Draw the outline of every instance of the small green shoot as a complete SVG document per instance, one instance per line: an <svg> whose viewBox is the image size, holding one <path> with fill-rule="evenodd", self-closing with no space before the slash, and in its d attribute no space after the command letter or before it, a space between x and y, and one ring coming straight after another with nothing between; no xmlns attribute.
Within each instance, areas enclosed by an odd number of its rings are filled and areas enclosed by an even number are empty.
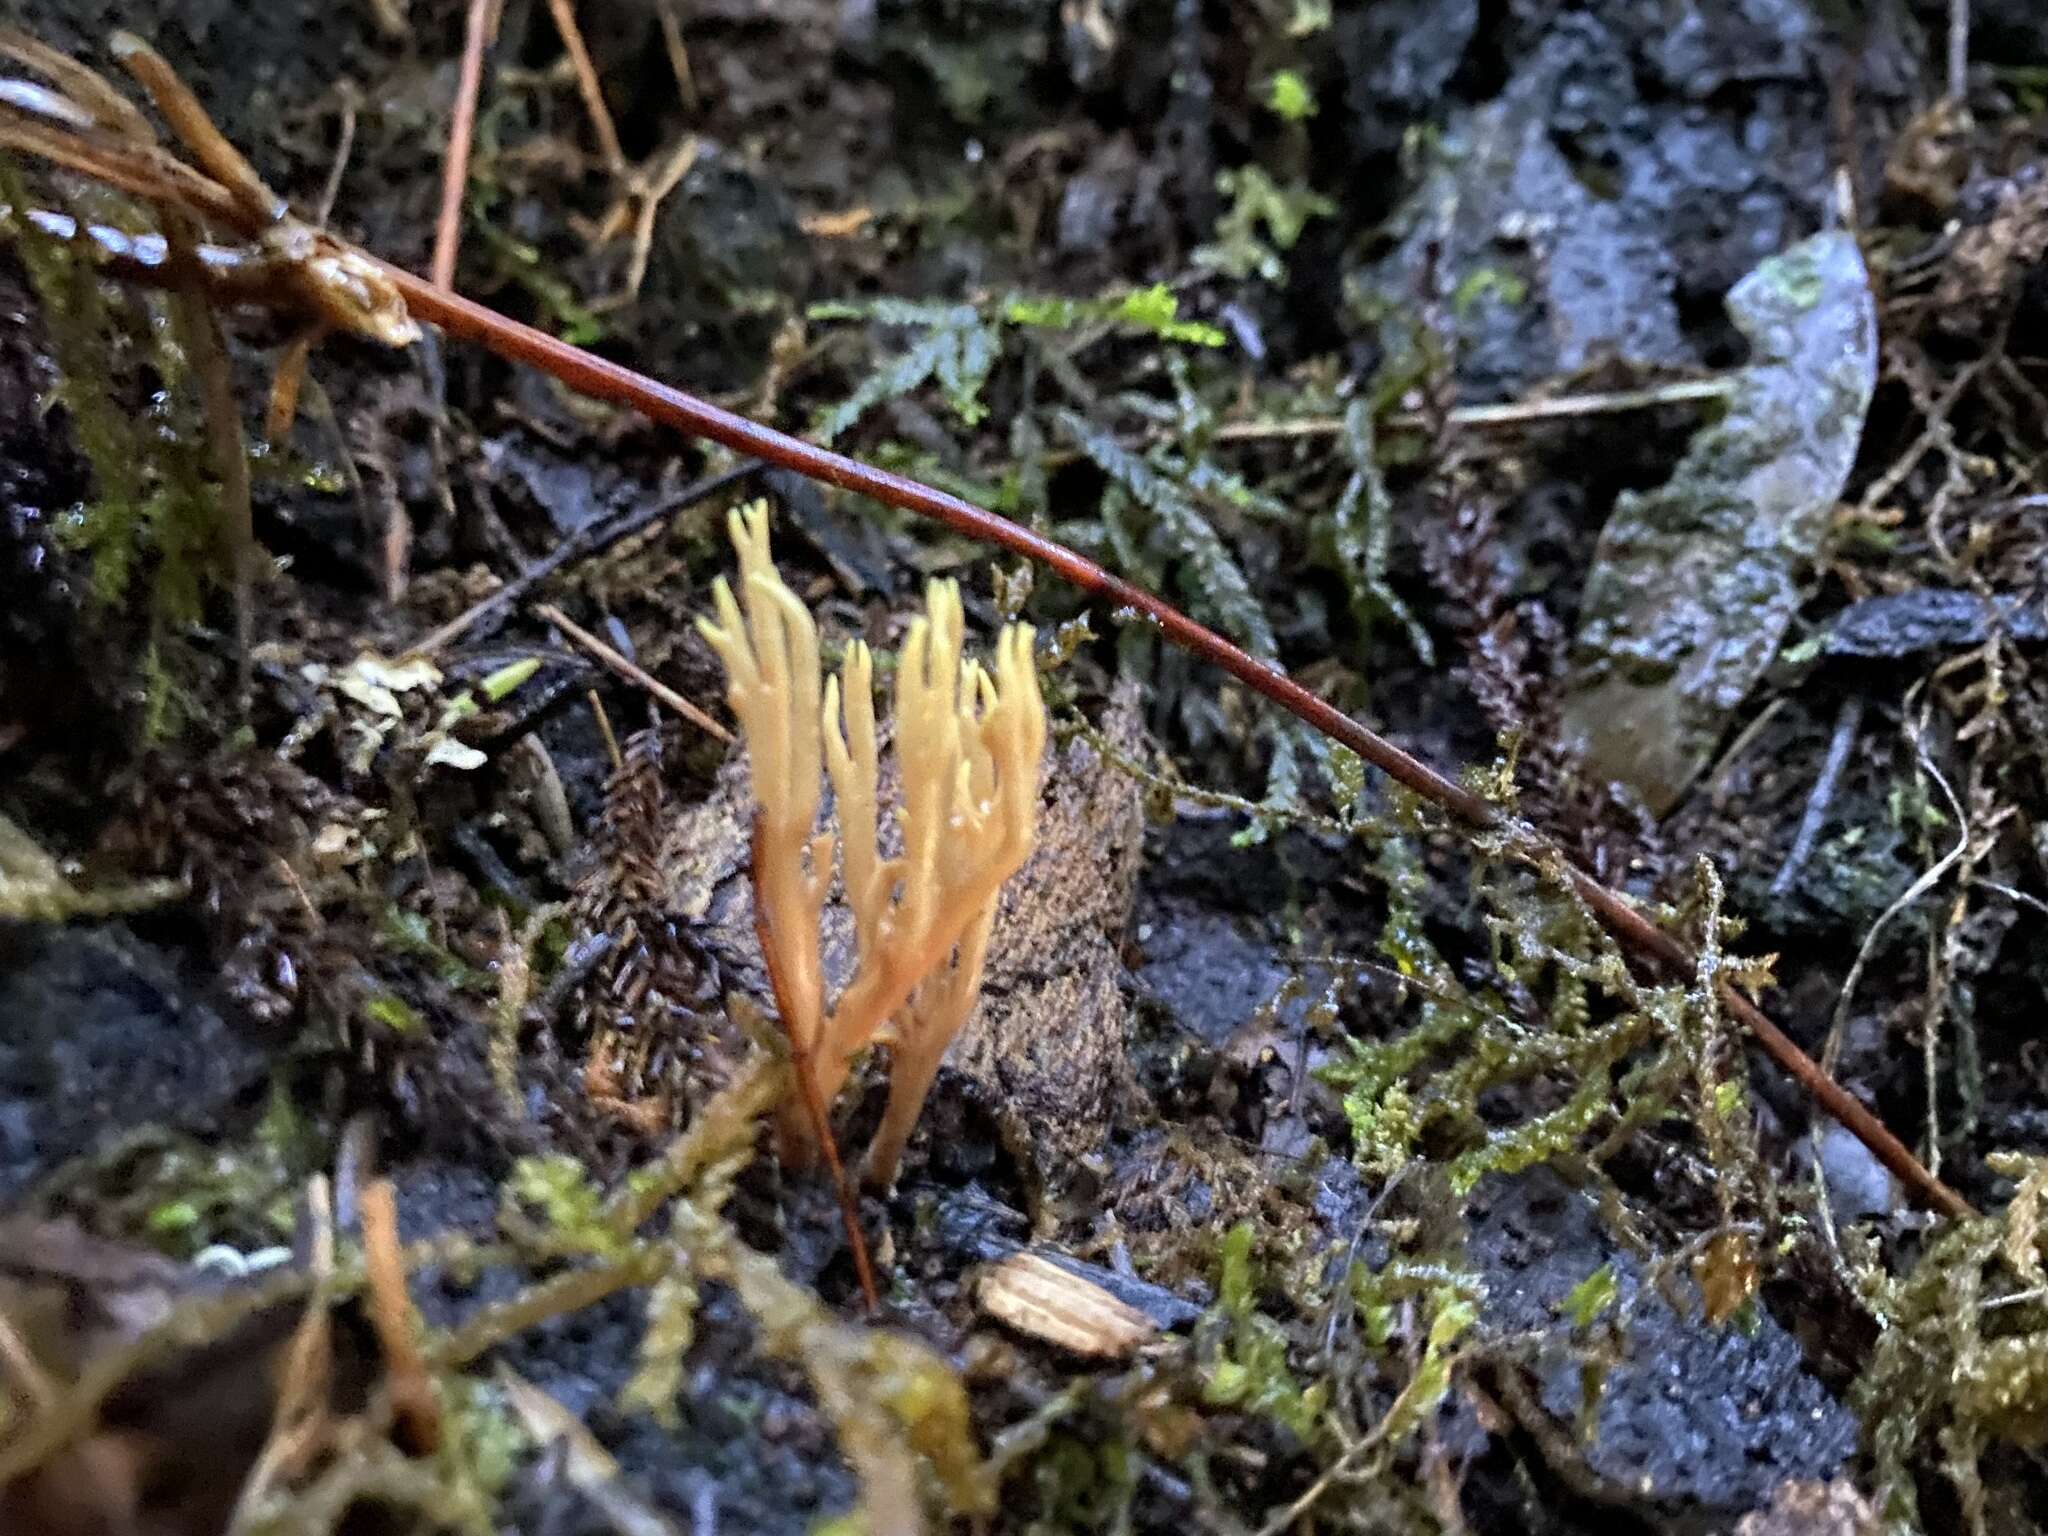
<svg viewBox="0 0 2048 1536"><path fill-rule="evenodd" d="M1282 69L1269 79L1265 105L1269 110L1289 122L1300 123L1315 115L1318 109L1313 90L1297 71Z"/></svg>

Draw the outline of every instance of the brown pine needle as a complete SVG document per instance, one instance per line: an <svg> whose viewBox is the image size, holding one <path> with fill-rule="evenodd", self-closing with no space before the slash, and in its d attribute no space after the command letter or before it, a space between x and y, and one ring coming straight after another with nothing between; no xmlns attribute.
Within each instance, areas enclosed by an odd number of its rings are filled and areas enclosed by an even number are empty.
<svg viewBox="0 0 2048 1536"><path fill-rule="evenodd" d="M465 33L465 42L445 154L441 200L430 270L435 286L452 293L461 233L462 209L482 75L483 57L490 33L495 27L495 0L470 0Z"/></svg>
<svg viewBox="0 0 2048 1536"><path fill-rule="evenodd" d="M624 170L626 162L615 125L604 99L601 84L576 20L572 0L548 0L549 9L573 69L578 87L608 170L616 174Z"/></svg>
<svg viewBox="0 0 2048 1536"><path fill-rule="evenodd" d="M571 642L618 675L642 688L663 705L724 743L732 743L732 733L707 713L593 634L578 625L553 604L535 604L534 612L560 629Z"/></svg>

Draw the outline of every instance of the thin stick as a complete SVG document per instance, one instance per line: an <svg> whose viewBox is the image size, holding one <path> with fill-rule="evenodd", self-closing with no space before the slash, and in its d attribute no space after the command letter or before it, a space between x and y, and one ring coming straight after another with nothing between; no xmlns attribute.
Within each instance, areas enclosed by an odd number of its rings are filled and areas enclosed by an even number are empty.
<svg viewBox="0 0 2048 1536"><path fill-rule="evenodd" d="M343 179L351 159L358 125L359 93L351 80L343 79L339 91L341 119L336 152L326 181L314 210L314 226L319 229L326 228L339 195Z"/></svg>
<svg viewBox="0 0 2048 1536"><path fill-rule="evenodd" d="M731 489L763 470L763 463L753 459L735 469L697 481L670 498L585 525L501 587L447 623L430 632L411 647L410 654L431 655L487 619L508 611L536 586L568 564L595 555L680 512Z"/></svg>
<svg viewBox="0 0 2048 1536"><path fill-rule="evenodd" d="M57 1385L40 1364L34 1353L4 1310L0 1310L0 1368L15 1381L33 1409L40 1413L57 1401L60 1394Z"/></svg>
<svg viewBox="0 0 2048 1536"><path fill-rule="evenodd" d="M659 702L724 743L730 744L734 739L732 733L704 711L597 637L573 622L556 605L536 603L534 612L562 630L573 643L618 675L644 689Z"/></svg>
<svg viewBox="0 0 2048 1536"><path fill-rule="evenodd" d="M1699 378L1637 389L1564 395L1498 403L1453 407L1443 418L1447 425L1466 428L1508 428L1603 414L1614 414L1678 404L1709 403L1727 398L1733 387L1732 377ZM1247 441L1297 437L1337 436L1344 430L1342 417L1319 417L1273 422L1236 422L1220 427L1216 435L1220 441ZM1390 429L1425 429L1432 420L1419 412L1400 412L1388 419Z"/></svg>
<svg viewBox="0 0 2048 1536"><path fill-rule="evenodd" d="M1714 403L1728 398L1734 386L1733 376L1725 375L1627 390L1585 393L1455 407L1441 416L1442 426L1484 430L1509 430L1605 414L1617 414L1674 405ZM1342 417L1302 417L1285 419L1228 422L1219 427L1215 435L1218 442L1251 443L1332 438L1343 433ZM1439 418L1413 411L1392 413L1384 425L1389 431L1432 431L1439 425ZM1047 467L1080 458L1079 450L1057 449L1040 456ZM1158 439L1141 435L1123 439L1124 446L1141 449Z"/></svg>
<svg viewBox="0 0 2048 1536"><path fill-rule="evenodd" d="M466 23L465 42L444 159L442 191L431 268L434 285L451 293L461 233L462 209L482 73L483 58L495 0L470 0Z"/></svg>
<svg viewBox="0 0 2048 1536"><path fill-rule="evenodd" d="M383 264L416 318L513 361L540 368L577 393L634 409L650 419L820 481L937 521L954 531L1042 564L1088 595L1149 622L1171 643L1214 664L1428 801L1477 829L1502 830L1502 820L1493 804L1382 738L1288 676L1186 616L1164 600L1045 537L953 495L776 431L425 283L414 274ZM1723 1004L1772 1058L1930 1207L1956 1218L1974 1213L1966 1200L1933 1176L1881 1121L1828 1075L1756 1005L1723 980ZM1676 979L1690 979L1697 963L1684 945L1639 913L1631 903L1568 862L1555 847L1524 825L1515 828L1534 854L1556 859L1578 896L1623 943Z"/></svg>
<svg viewBox="0 0 2048 1536"><path fill-rule="evenodd" d="M336 1246L331 1188L326 1175L316 1174L307 1183L306 1213L312 1232L308 1267L314 1283L285 1358L285 1371L276 1391L270 1430L263 1448L243 1483L228 1530L243 1529L258 1503L282 1479L303 1469L305 1456L326 1436L333 1361L331 1305Z"/></svg>
<svg viewBox="0 0 2048 1536"><path fill-rule="evenodd" d="M688 112L697 113L701 106L682 31L671 0L657 0L657 13L670 66L678 86L680 100Z"/></svg>
<svg viewBox="0 0 2048 1536"><path fill-rule="evenodd" d="M1839 708L1825 761L1812 789L1788 853L1768 890L1772 898L1782 898L1790 889L1810 857L1831 808L1839 780L1847 764L1862 719L1863 697L1852 693Z"/></svg>
<svg viewBox="0 0 2048 1536"><path fill-rule="evenodd" d="M611 769L615 774L624 769L624 760L616 737L598 690L593 687L587 691L587 699L606 749Z"/></svg>
<svg viewBox="0 0 2048 1536"><path fill-rule="evenodd" d="M608 169L615 174L624 170L626 162L615 125L604 100L601 84L576 20L572 0L548 0L549 10L571 63L585 108L595 131Z"/></svg>

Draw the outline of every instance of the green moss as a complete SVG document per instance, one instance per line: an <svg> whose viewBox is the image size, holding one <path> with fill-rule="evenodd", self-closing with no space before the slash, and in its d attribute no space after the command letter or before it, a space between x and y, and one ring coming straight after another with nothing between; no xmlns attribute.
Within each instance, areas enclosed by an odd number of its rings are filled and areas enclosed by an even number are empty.
<svg viewBox="0 0 2048 1536"><path fill-rule="evenodd" d="M505 1182L501 1196L500 1227L535 1252L557 1257L577 1255L616 1258L624 1254L628 1239L611 1217L604 1194L581 1163L565 1154L519 1158Z"/></svg>
<svg viewBox="0 0 2048 1536"><path fill-rule="evenodd" d="M37 303L58 381L46 404L61 408L73 441L91 471L91 495L65 512L55 525L62 540L87 558L94 604L103 614L124 611L136 602L140 583L146 582L147 639L134 653L145 658L145 732L152 741L173 734L183 719L173 681L178 669L165 653L177 628L199 620L209 597L234 585L234 549L206 432L204 395L185 352L190 331L205 315L174 295L131 293L103 280L92 262L63 241L9 215L0 225L19 254ZM0 203L17 210L38 202L12 162L0 156ZM133 211L122 205L92 211L116 223L133 224Z"/></svg>
<svg viewBox="0 0 2048 1536"><path fill-rule="evenodd" d="M683 1358L695 1340L697 1312L700 1298L695 1276L685 1257L651 1289L647 1306L647 1320L636 1370L620 1397L622 1406L645 1411L665 1428L675 1428L679 1422L676 1404L683 1384Z"/></svg>
<svg viewBox="0 0 2048 1536"><path fill-rule="evenodd" d="M1572 1288L1558 1305L1558 1310L1579 1329L1587 1329L1613 1306L1618 1296L1618 1286L1612 1264L1604 1264Z"/></svg>
<svg viewBox="0 0 2048 1536"><path fill-rule="evenodd" d="M411 1004L393 993L379 993L365 999L360 1008L366 1022L382 1028L403 1039L421 1039L427 1031L424 1022Z"/></svg>
<svg viewBox="0 0 2048 1536"><path fill-rule="evenodd" d="M902 330L908 339L905 348L871 372L847 398L817 416L812 431L821 442L832 442L875 406L935 382L961 424L973 426L988 414L980 393L1002 349L997 323L972 305L885 298L858 305L838 303L812 306L811 319L870 321Z"/></svg>
<svg viewBox="0 0 2048 1536"><path fill-rule="evenodd" d="M172 1257L188 1258L215 1244L248 1251L274 1246L292 1237L295 1216L293 1201L300 1177L319 1163L299 1160L300 1148L280 1141L259 1124L252 1135L215 1145L157 1128L138 1132L68 1171L64 1178L79 1203L93 1212L95 1223L113 1232L134 1231Z"/></svg>
<svg viewBox="0 0 2048 1536"><path fill-rule="evenodd" d="M1408 983L1415 1020L1408 1028L1374 1038L1353 1037L1320 1075L1340 1091L1360 1165L1384 1177L1419 1157L1446 1168L1453 1194L1463 1196L1485 1175L1581 1158L1599 1137L1616 1146L1624 1132L1657 1121L1689 1093L1714 1110L1694 1117L1731 1192L1754 1193L1757 1181L1744 1099L1729 1069L1741 1061L1709 987L1653 986L1637 981L1616 945L1554 871L1489 857L1475 875L1474 891L1491 939L1492 987L1474 988L1439 953L1421 917L1428 882L1416 840L1406 833L1382 838L1377 868L1389 895L1380 953ZM1508 1102L1525 1106L1517 1118L1502 1119ZM1708 921L1719 923L1717 884Z"/></svg>
<svg viewBox="0 0 2048 1536"><path fill-rule="evenodd" d="M1069 1533L1126 1531L1140 1463L1129 1440L1113 1434L1094 1438L1054 1433L1034 1461L1032 1471L1039 1507L1037 1518L1027 1527L1028 1536L1065 1536Z"/></svg>
<svg viewBox="0 0 2048 1536"><path fill-rule="evenodd" d="M384 908L379 924L379 939L382 944L399 953L425 962L438 981L453 989L482 992L492 989L493 977L455 956L435 934L433 926L425 916L392 903Z"/></svg>
<svg viewBox="0 0 2048 1536"><path fill-rule="evenodd" d="M1275 284L1285 278L1285 255L1293 249L1310 220L1334 214L1337 205L1304 184L1280 185L1257 163L1218 173L1217 187L1229 204L1218 221L1214 240L1194 252L1195 262L1241 281L1256 276Z"/></svg>
<svg viewBox="0 0 2048 1536"><path fill-rule="evenodd" d="M1180 318L1178 297L1163 282L1115 296L1091 300L1062 297L1012 297L1005 302L1000 313L1008 324L1032 328L1069 331L1090 325L1107 325L1168 341L1206 347L1224 346L1227 337L1216 327Z"/></svg>
<svg viewBox="0 0 2048 1536"><path fill-rule="evenodd" d="M1972 1534L1987 1530L1980 1458L1995 1443L2033 1451L2048 1444L2048 1297L2037 1282L2041 1264L2038 1200L2048 1176L2048 1160L2001 1154L1996 1165L2020 1181L2020 1191L2000 1215L1959 1221L1933 1241L1910 1271L1896 1278L1886 1273L1871 1244L1851 1235L1867 1303L1884 1327L1850 1398L1862 1419L1874 1466L1874 1492L1889 1532L1921 1532L1919 1471L1937 1465L1953 1485Z"/></svg>
<svg viewBox="0 0 2048 1536"><path fill-rule="evenodd" d="M531 1450L531 1438L505 1406L497 1389L486 1383L462 1377L449 1377L442 1386L447 1438L440 1454L443 1460L459 1466L458 1477L475 1489L482 1502L493 1502L506 1486L522 1458Z"/></svg>
<svg viewBox="0 0 2048 1536"><path fill-rule="evenodd" d="M1450 303L1454 314L1463 317L1486 298L1492 297L1505 306L1514 307L1526 302L1528 295L1527 281L1516 274L1493 266L1481 266L1466 274L1453 292Z"/></svg>
<svg viewBox="0 0 2048 1536"><path fill-rule="evenodd" d="M1217 1302L1205 1325L1204 1398L1209 1404L1261 1415L1281 1424L1305 1442L1317 1438L1330 1398L1330 1384L1321 1381L1304 1388L1290 1371L1288 1337L1279 1323L1259 1309L1252 1252L1256 1234L1250 1223L1240 1223L1227 1234L1220 1248Z"/></svg>
<svg viewBox="0 0 2048 1536"><path fill-rule="evenodd" d="M1265 104L1269 110L1289 122L1300 123L1315 115L1318 109L1313 91L1305 79L1295 70L1283 69L1276 72L1269 78Z"/></svg>

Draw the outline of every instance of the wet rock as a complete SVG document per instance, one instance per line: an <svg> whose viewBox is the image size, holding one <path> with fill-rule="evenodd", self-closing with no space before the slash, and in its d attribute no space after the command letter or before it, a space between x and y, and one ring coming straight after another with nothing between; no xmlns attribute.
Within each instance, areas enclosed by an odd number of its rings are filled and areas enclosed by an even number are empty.
<svg viewBox="0 0 2048 1536"><path fill-rule="evenodd" d="M585 1423L618 1462L628 1488L682 1529L716 1529L775 1536L799 1536L855 1502L854 1480L832 1449L831 1430L813 1409L783 1385L783 1371L752 1358L754 1327L733 1295L722 1286L707 1286L697 1314L697 1335L672 1429L614 1406L635 1369L645 1324L644 1298L624 1294L548 1322L522 1335L497 1356ZM527 1466L506 1496L515 1530L546 1530L568 1536L598 1536L618 1529L547 1468L547 1457Z"/></svg>
<svg viewBox="0 0 2048 1536"><path fill-rule="evenodd" d="M1610 37L1591 24L1548 38L1498 98L1447 129L1439 161L1401 217L1407 232L1402 248L1367 281L1369 289L1400 311L1413 306L1433 249L1444 284L1465 291L1454 310L1462 384L1477 397L1509 398L1540 377L1579 369L1603 355L1667 363L1687 359L1673 289L1673 257L1649 211L1594 194L1554 138L1553 116L1561 96L1582 97L1578 110L1587 117L1626 111L1627 60Z"/></svg>
<svg viewBox="0 0 2048 1536"><path fill-rule="evenodd" d="M1644 41L1644 54L1664 81L1697 98L1705 98L1731 84L1800 79L1813 61L1818 30L1814 16L1803 0L1731 0L1723 4L1679 6L1666 25L1654 29ZM1611 5L1594 8L1613 12L1618 8Z"/></svg>
<svg viewBox="0 0 2048 1536"><path fill-rule="evenodd" d="M1820 235L1759 266L1730 293L1727 308L1755 353L1724 418L1701 430L1665 486L1619 497L1587 578L1562 724L1565 737L1583 751L1589 773L1630 786L1654 813L1669 811L1713 751L1730 716L1774 657L1800 602L1801 584L1854 460L1876 377L1875 307L1858 247L1848 234Z"/></svg>
<svg viewBox="0 0 2048 1536"><path fill-rule="evenodd" d="M1305 953L1374 953L1379 913L1346 898L1323 907L1311 895L1349 885L1346 851L1292 830L1258 845L1236 846L1240 818L1192 811L1154 834L1136 914L1140 988L1172 1018L1178 1029L1220 1049L1256 1030L1296 1032L1332 973L1327 966L1301 961Z"/></svg>
<svg viewBox="0 0 2048 1536"><path fill-rule="evenodd" d="M1388 88L1413 92L1506 70L1497 96L1446 120L1439 151L1393 224L1402 241L1395 254L1360 276L1356 289L1369 311L1410 310L1427 262L1453 301L1461 383L1470 398L1508 398L1537 379L1609 356L1647 362L1715 360L1734 339L1716 322L1711 302L1743 273L1820 221L1829 173L1827 78L1834 56L1808 8L1794 0L1748 0L1738 5L1562 5L1524 0L1456 55L1449 45L1465 25L1463 6L1432 7L1352 80L1388 77ZM1405 110L1380 127L1368 104L1352 131L1361 153L1383 155L1387 133L1414 120ZM1338 31L1354 54L1374 41L1376 6Z"/></svg>
<svg viewBox="0 0 2048 1536"><path fill-rule="evenodd" d="M557 535L575 532L617 511L645 490L602 460L557 450L520 431L484 437L478 447L488 482L512 504L530 503Z"/></svg>
<svg viewBox="0 0 2048 1536"><path fill-rule="evenodd" d="M204 1134L218 1128L219 1117L264 1080L265 1056L256 1043L228 1026L217 1013L197 1000L164 953L137 939L121 924L98 928L0 929L0 1188L0 1202L11 1201L63 1161L109 1145L127 1132L147 1125Z"/></svg>
<svg viewBox="0 0 2048 1536"><path fill-rule="evenodd" d="M1894 660L1965 649L1984 643L1995 622L2008 638L2022 642L2048 641L2048 599L2010 594L1987 598L1970 591L1922 587L1912 591L1869 598L1849 605L1829 625L1822 636L1821 651L1827 657Z"/></svg>
<svg viewBox="0 0 2048 1536"><path fill-rule="evenodd" d="M1146 992L1163 1006L1176 1023L1213 1046L1221 1046L1256 1016L1284 985L1292 971L1271 943L1246 929L1252 925L1232 914L1179 905L1151 909L1139 935L1145 958L1139 979Z"/></svg>
<svg viewBox="0 0 2048 1536"><path fill-rule="evenodd" d="M1435 116L1474 36L1479 17L1478 0L1399 0L1347 9L1333 23L1334 47L1342 73L1352 141L1361 158L1393 155L1412 124Z"/></svg>
<svg viewBox="0 0 2048 1536"><path fill-rule="evenodd" d="M646 1323L645 1291L630 1291L517 1334L488 1356L551 1396L616 1456L625 1485L682 1529L708 1517L715 1528L796 1536L853 1501L853 1480L831 1450L831 1432L808 1404L789 1392L785 1373L755 1355L754 1325L728 1288L706 1285L673 1432L644 1414L621 1410L617 1402L637 1367ZM487 1240L494 1232L501 1193L493 1179L462 1163L416 1157L394 1167L401 1235L407 1243L456 1233ZM546 1530L562 1536L597 1536L616 1530L544 1456L526 1461L505 1495L510 1531ZM416 1275L411 1294L430 1326L448 1329L531 1288L533 1277L513 1268L456 1266Z"/></svg>
<svg viewBox="0 0 2048 1536"><path fill-rule="evenodd" d="M1512 1178L1487 1177L1471 1200L1469 1255L1486 1283L1488 1321L1499 1328L1531 1330L1546 1337L1538 1352L1541 1403L1563 1426L1573 1423L1581 1401L1581 1370L1569 1347L1570 1326L1557 1311L1567 1292L1603 1265L1612 1266L1621 1305L1634 1304L1626 1355L1606 1377L1585 1459L1604 1480L1635 1495L1643 1517L1707 1512L1725 1517L1766 1506L1787 1479L1830 1479L1855 1455L1857 1419L1807 1370L1800 1344L1769 1315L1759 1312L1752 1327L1710 1325L1698 1314L1689 1278L1676 1282L1688 1308L1677 1313L1647 1280L1641 1260L1615 1242L1600 1221L1596 1202L1540 1168Z"/></svg>
<svg viewBox="0 0 2048 1536"><path fill-rule="evenodd" d="M1889 1214L1900 1206L1901 1190L1898 1182L1854 1134L1832 1120L1820 1128L1818 1162L1826 1183L1830 1205L1836 1221L1846 1223Z"/></svg>

